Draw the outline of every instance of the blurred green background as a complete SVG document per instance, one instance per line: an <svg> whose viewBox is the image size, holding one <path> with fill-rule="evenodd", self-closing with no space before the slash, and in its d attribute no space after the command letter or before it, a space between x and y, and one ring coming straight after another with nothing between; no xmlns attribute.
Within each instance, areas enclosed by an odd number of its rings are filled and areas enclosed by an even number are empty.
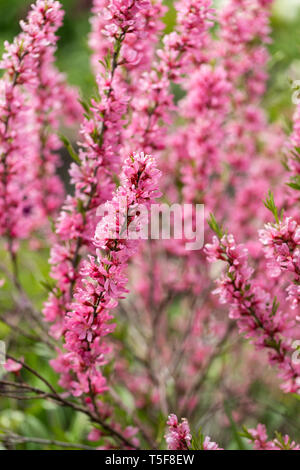
<svg viewBox="0 0 300 470"><path fill-rule="evenodd" d="M300 0L277 0L275 4L272 20L273 34L273 41L270 46L271 58L269 69L270 77L268 91L264 100L264 106L271 120L282 120L285 125L290 119L292 109L291 94L291 81L300 79L300 31L298 26L300 22ZM48 403L37 400L25 403L0 399L0 429L7 428L26 436L38 436L44 438L54 438L69 442L83 442L89 427L88 421L84 416ZM83 95L87 96L92 92L94 81L89 62L89 50L87 44L87 36L90 28L89 21L91 0L60 0L66 12L64 25L60 32L59 49L57 53L57 63L60 70L66 73L70 82L79 87ZM299 412L300 403L292 397L284 396L279 392L269 396L269 390L253 390L255 401L264 401L262 421L268 425L270 432L274 429L284 429L296 439L300 440L300 430L295 424L295 417ZM23 248L22 255L23 283L29 294L35 298L37 307L40 307L47 294L41 288L40 282L48 276L48 250L33 252ZM9 348L15 350L17 357L24 356L30 365L43 373L51 383L56 383L56 376L48 363L50 356L48 349L40 342L32 344L30 340L14 338L10 329L0 323L0 340L10 336ZM25 17L32 0L0 0L0 53L2 53L4 40L11 40L19 31L19 20ZM231 424L231 432L227 437L227 448L237 448L241 445L234 426ZM166 31L171 31L174 23L174 11L171 0L166 2L171 7L165 18ZM8 312L10 308L9 293L10 286L6 284L1 300ZM27 444L18 448L36 449L40 446ZM0 260L6 262L5 252L0 250ZM123 417L127 421L130 425L130 417ZM41 385L32 381L32 385Z"/></svg>

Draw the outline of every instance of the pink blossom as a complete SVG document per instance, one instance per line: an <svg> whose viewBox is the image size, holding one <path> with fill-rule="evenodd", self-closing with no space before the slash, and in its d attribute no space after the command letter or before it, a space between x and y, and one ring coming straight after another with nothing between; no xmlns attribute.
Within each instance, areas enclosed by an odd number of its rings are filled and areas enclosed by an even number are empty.
<svg viewBox="0 0 300 470"><path fill-rule="evenodd" d="M280 376L284 382L283 387L286 392L299 392L298 386L299 368L291 362L290 354L291 348L287 333L293 324L288 315L281 311L276 304L271 302L270 296L259 284L251 279L254 270L248 266L248 251L241 245L237 245L232 235L225 235L220 239L214 236L212 244L207 244L205 249L209 261L222 260L227 264L227 270L217 282L218 288L213 292L219 295L221 302L230 306L230 318L236 320L240 331L255 344L257 348L261 349L265 348L269 350L269 360L271 364L276 364L280 370Z"/></svg>
<svg viewBox="0 0 300 470"><path fill-rule="evenodd" d="M165 437L169 450L187 450L190 446L192 438L190 431L189 425L186 419L184 417L179 424L178 417L174 414L170 414L168 419L167 424L169 428L167 433Z"/></svg>
<svg viewBox="0 0 300 470"><path fill-rule="evenodd" d="M251 437L251 441L253 442L255 450L300 450L300 446L290 439L288 435L282 436L278 435L278 437L271 441L268 438L265 425L259 424L256 429L249 429L248 432Z"/></svg>

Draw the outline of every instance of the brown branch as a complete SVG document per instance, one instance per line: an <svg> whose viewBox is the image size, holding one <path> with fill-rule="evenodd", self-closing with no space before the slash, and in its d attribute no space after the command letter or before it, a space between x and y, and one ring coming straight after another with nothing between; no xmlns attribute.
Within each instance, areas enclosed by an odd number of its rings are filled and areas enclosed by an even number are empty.
<svg viewBox="0 0 300 470"><path fill-rule="evenodd" d="M36 371L22 361L18 360L11 356L7 355L7 359L8 358L22 365L22 367L35 376L40 380L49 388L52 393L50 396L63 405L71 408L76 411L86 414L92 421L98 424L106 431L111 435L116 438L122 443L131 448L137 449L137 447L129 440L119 432L117 431L103 420L99 414L95 414L88 409L77 404L62 397L47 380L43 377Z"/></svg>
<svg viewBox="0 0 300 470"><path fill-rule="evenodd" d="M64 448L69 448L81 450L95 450L95 448L91 446L81 444L77 444L59 441L51 439L46 439L35 437L26 437L18 435L17 434L8 432L3 435L0 435L0 439L4 444L7 442L10 444L19 444L34 443L42 445L51 445Z"/></svg>

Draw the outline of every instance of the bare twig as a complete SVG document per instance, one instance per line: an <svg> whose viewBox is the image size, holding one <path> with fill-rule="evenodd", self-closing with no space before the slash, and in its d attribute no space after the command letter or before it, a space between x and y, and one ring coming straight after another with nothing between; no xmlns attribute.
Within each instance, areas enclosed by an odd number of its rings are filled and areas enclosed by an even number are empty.
<svg viewBox="0 0 300 470"><path fill-rule="evenodd" d="M58 441L53 439L46 439L35 437L25 437L14 433L6 432L2 436L0 433L0 440L4 443L14 444L18 444L35 443L41 445L48 445L55 446L63 448L69 448L81 450L94 450L94 448L90 446L81 444Z"/></svg>
<svg viewBox="0 0 300 470"><path fill-rule="evenodd" d="M66 399L60 395L50 383L36 371L22 361L18 360L11 356L7 355L7 359L8 358L22 365L22 367L35 376L45 384L49 389L52 393L50 397L54 399L58 402L63 405L71 408L76 411L86 414L92 421L98 424L113 437L127 446L136 449L138 448L133 443L103 420L99 414L95 414L87 408L81 406L71 401Z"/></svg>

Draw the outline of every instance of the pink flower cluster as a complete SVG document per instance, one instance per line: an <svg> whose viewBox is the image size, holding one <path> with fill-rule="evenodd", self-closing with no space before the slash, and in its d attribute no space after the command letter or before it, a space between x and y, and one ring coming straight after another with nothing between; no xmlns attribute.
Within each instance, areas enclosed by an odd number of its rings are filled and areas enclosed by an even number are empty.
<svg viewBox="0 0 300 470"><path fill-rule="evenodd" d="M165 436L169 451L170 450L188 450L191 444L192 436L190 432L189 424L188 424L187 420L183 418L179 424L177 416L173 414L171 414L168 419L167 424L169 428L168 430L168 434Z"/></svg>
<svg viewBox="0 0 300 470"><path fill-rule="evenodd" d="M269 22L270 10L273 0L230 0L223 10L221 10L220 21L222 27L221 34L221 46L230 79L234 81L237 86L240 86L242 80L246 80L246 84L245 91L248 91L251 99L260 97L264 93L267 75L265 69L268 58L268 53L263 45L270 42L270 27ZM245 94L243 99L248 99Z"/></svg>
<svg viewBox="0 0 300 470"><path fill-rule="evenodd" d="M138 216L132 212L138 204L150 205L159 196L158 185L160 174L152 157L140 153L132 156L125 160L122 173L120 186L109 203L118 212L121 204L126 204L124 212L120 217L122 224L118 226L117 238L111 238L111 227L112 221L109 215L103 218L97 227L94 242L102 250L97 252L97 257L91 257L83 266L81 272L82 278L81 285L77 286L74 296L75 300L71 304L65 317L63 326L66 352L60 353L58 358L52 361L53 368L61 374L60 384L75 396L79 396L83 393L95 395L101 394L106 388L106 381L102 374L101 368L107 361L108 347L102 339L115 328L110 322L112 318L111 310L115 308L119 299L123 298L127 281L125 274L128 259L137 251L138 245L136 240L130 240L122 237L123 215L126 219L128 228Z"/></svg>
<svg viewBox="0 0 300 470"><path fill-rule="evenodd" d="M134 1L130 0L126 1L114 2L107 0L94 0L92 9L93 15L91 19L92 30L89 39L89 45L93 52L92 57L92 63L96 71L101 70L102 66L98 59L106 56L108 52L114 53L113 43L115 38L119 35L123 35L126 29L126 36L124 39L124 47L120 55L120 62L128 68L135 70L142 70L150 66L155 46L158 38L158 34L163 28L163 24L160 19L166 10L160 1L143 0L139 1Z"/></svg>
<svg viewBox="0 0 300 470"><path fill-rule="evenodd" d="M251 442L253 442L254 450L300 450L300 445L291 440L288 435L282 436L279 435L274 439L270 441L268 438L265 425L258 424L257 428L253 429L249 429L247 433Z"/></svg>
<svg viewBox="0 0 300 470"><path fill-rule="evenodd" d="M160 151L166 147L166 124L171 124L171 112L175 109L173 97L170 91L171 81L182 82L182 75L204 60L202 50L206 41L208 31L212 24L212 15L211 0L204 0L200 2L196 0L183 0L176 3L178 14L178 30L163 37L163 47L156 52L157 58L153 62L151 70L142 73L131 104L132 112L131 122L126 134L129 147L137 148L141 147L147 152ZM162 127L159 122L165 123Z"/></svg>
<svg viewBox="0 0 300 470"><path fill-rule="evenodd" d="M175 414L171 414L168 418L167 424L168 426L168 432L165 437L169 450L191 450L192 437L188 421L183 417L180 423L177 417ZM200 450L223 450L214 442L213 442L209 436L205 436L200 444Z"/></svg>
<svg viewBox="0 0 300 470"><path fill-rule="evenodd" d="M52 249L50 261L52 268L51 274L57 283L44 308L44 313L46 320L54 324L51 331L57 338L63 331L63 320L68 308L68 302L72 299L72 295L75 284L80 282L80 260L83 247L88 247L93 250L92 241L97 221L96 214L96 208L111 198L114 187L113 178L114 173L118 174L120 167L120 152L122 147L124 122L122 118L126 114L128 103L127 89L123 81L115 74L122 63L121 56L123 50L127 48L125 41L127 34L140 34L142 13L148 11L149 3L133 0L127 12L128 2L109 1L106 11L105 31L111 41L115 52L110 57L104 74L98 74L97 79L99 99L92 99L88 106L88 112L81 126L80 132L82 140L79 144L80 149L78 157L79 164L73 163L70 170L71 181L75 186L75 195L67 197L57 222L56 231L59 239Z"/></svg>
<svg viewBox="0 0 300 470"><path fill-rule="evenodd" d="M255 429L245 430L245 436L253 445L253 450L300 450L300 446L287 435L281 436L278 432L275 439L269 441L265 425L259 424ZM192 437L190 433L189 422L183 418L180 424L176 415L171 414L168 419L167 423L168 427L168 433L165 437L169 450L186 450L190 449ZM199 450L213 451L220 450L225 450L220 448L217 443L213 442L209 436L201 437L200 448Z"/></svg>
<svg viewBox="0 0 300 470"><path fill-rule="evenodd" d="M283 383L283 389L287 392L299 393L300 366L292 363L290 342L287 338L287 332L294 326L288 315L279 309L276 300L272 302L269 293L261 287L260 283L251 280L253 269L248 266L248 251L241 245L237 245L232 235L224 235L220 238L215 236L212 244L207 244L205 249L209 262L220 260L226 262L227 270L217 282L218 286L214 293L219 294L221 302L230 305L230 318L236 320L240 331L255 344L258 349L268 349L270 364L278 366Z"/></svg>
<svg viewBox="0 0 300 470"><path fill-rule="evenodd" d="M6 70L0 85L0 152L1 156L0 169L0 234L11 240L27 238L32 230L46 225L48 216L54 215L61 203L63 192L62 186L55 174L58 161L56 152L60 145L55 135L47 129L57 129L59 117L66 114L78 116L78 109L75 92L67 87L64 77L56 70L53 64L57 40L56 31L62 25L63 12L59 2L51 0L47 1L40 0L32 7L26 22L21 22L22 31L11 44L5 42L5 50L0 67ZM66 99L64 110L60 101L64 95Z"/></svg>

